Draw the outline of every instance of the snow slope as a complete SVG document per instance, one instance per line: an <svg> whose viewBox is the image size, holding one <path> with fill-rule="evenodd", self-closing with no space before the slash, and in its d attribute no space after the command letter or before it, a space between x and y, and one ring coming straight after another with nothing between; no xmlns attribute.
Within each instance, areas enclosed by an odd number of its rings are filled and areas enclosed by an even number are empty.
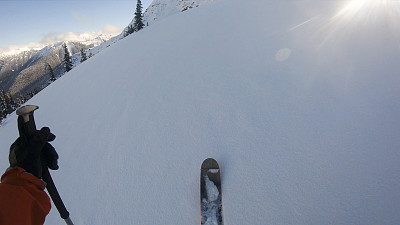
<svg viewBox="0 0 400 225"><path fill-rule="evenodd" d="M200 224L200 165L205 158L214 157L221 166L225 224L317 224L400 224L400 117L400 35L398 27L398 1L393 1L371 7L358 5L347 7L350 1L289 1L239 0L219 0L198 8L171 16L139 32L120 41L83 63L27 102L41 106L35 115L38 126L50 126L57 137L54 144L60 155L60 170L51 173L75 224L174 224L179 225ZM0 167L6 169L9 146L17 136L16 116L10 116L0 130ZM64 224L54 206L46 221L48 225Z"/></svg>
<svg viewBox="0 0 400 225"><path fill-rule="evenodd" d="M213 1L214 0L154 0L145 11L144 14L143 20L146 25L151 25L155 22L180 12L185 11L189 9L195 8ZM134 18L130 24L130 25L134 25Z"/></svg>
<svg viewBox="0 0 400 225"><path fill-rule="evenodd" d="M154 0L145 11L143 14L143 21L145 26L149 26L156 22L164 19L165 18L180 12L185 11L192 8L198 7L203 4L205 4L214 0ZM118 35L109 39L103 43L96 46L88 51L88 53L97 54L101 51L110 46L114 44L125 37L127 31L129 26L134 26L135 19L133 18L131 22L126 26L122 32Z"/></svg>

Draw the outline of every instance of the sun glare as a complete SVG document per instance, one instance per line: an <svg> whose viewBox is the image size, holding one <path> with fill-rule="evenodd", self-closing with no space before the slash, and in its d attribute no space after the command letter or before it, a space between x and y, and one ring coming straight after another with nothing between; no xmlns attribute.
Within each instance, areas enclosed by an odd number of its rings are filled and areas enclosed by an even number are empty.
<svg viewBox="0 0 400 225"><path fill-rule="evenodd" d="M363 25L368 26L381 23L383 20L388 25L398 30L400 26L400 0L350 0L348 1L344 1L344 5L337 11L331 19L331 23L344 27L349 26L354 26Z"/></svg>
<svg viewBox="0 0 400 225"><path fill-rule="evenodd" d="M360 10L366 3L366 1L362 0L354 0L352 1L346 5L338 12L336 16L340 17L341 16L351 16L355 14L360 11Z"/></svg>
<svg viewBox="0 0 400 225"><path fill-rule="evenodd" d="M344 1L340 1L336 12L328 16L326 23L318 29L318 33L324 35L324 41L320 44L323 46L330 41L336 41L343 40L349 37L353 34L361 34L358 32L363 32L366 34L374 35L383 30L388 33L383 35L399 37L400 41L400 0L346 0Z"/></svg>
<svg viewBox="0 0 400 225"><path fill-rule="evenodd" d="M361 19L368 19L372 16L375 16L380 13L384 10L384 13L400 13L400 0L349 0L351 1L346 1L344 5L337 13L333 18L334 19L348 20Z"/></svg>

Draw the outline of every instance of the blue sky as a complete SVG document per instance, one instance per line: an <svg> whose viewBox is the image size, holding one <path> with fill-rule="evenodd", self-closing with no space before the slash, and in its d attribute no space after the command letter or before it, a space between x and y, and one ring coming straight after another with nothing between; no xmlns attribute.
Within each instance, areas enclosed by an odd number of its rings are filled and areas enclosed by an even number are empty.
<svg viewBox="0 0 400 225"><path fill-rule="evenodd" d="M29 45L44 44L52 40L57 34L59 38L64 35L91 32L119 33L133 19L136 6L136 0L87 0L83 1L75 0L39 0L23 1L19 0L9 1L0 0L0 27L1 31L0 40L0 52L10 48L15 48ZM145 10L152 0L142 0L142 4Z"/></svg>

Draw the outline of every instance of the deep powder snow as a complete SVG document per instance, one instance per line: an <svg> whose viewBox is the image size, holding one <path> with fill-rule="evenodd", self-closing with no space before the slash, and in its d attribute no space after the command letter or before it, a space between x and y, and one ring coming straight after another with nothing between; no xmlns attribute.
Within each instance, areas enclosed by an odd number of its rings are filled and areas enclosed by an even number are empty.
<svg viewBox="0 0 400 225"><path fill-rule="evenodd" d="M400 136L400 29L400 9L398 1L314 1L218 0L164 19L118 42L78 66L27 102L41 107L35 112L37 127L49 126L57 136L54 145L60 154L59 171L52 171L53 178L75 224L98 225L121 224L169 224L178 225L199 224L200 213L198 169L205 158L213 157L221 164L223 195L224 223L244 225L287 224L305 225L336 224L400 224ZM16 115L8 117L0 131L0 168L8 168L8 149L17 136ZM47 225L64 224L54 206L46 220Z"/></svg>

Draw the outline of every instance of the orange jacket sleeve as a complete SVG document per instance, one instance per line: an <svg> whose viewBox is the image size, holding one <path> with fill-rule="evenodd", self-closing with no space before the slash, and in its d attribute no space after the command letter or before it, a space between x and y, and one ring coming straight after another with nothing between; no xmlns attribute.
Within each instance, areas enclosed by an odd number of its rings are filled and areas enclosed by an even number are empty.
<svg viewBox="0 0 400 225"><path fill-rule="evenodd" d="M43 182L33 175L24 172L24 169L19 167L15 167L5 172L1 178L0 189L0 225L40 225L44 224L45 218L51 208L51 204L50 199L44 190L45 186Z"/></svg>

